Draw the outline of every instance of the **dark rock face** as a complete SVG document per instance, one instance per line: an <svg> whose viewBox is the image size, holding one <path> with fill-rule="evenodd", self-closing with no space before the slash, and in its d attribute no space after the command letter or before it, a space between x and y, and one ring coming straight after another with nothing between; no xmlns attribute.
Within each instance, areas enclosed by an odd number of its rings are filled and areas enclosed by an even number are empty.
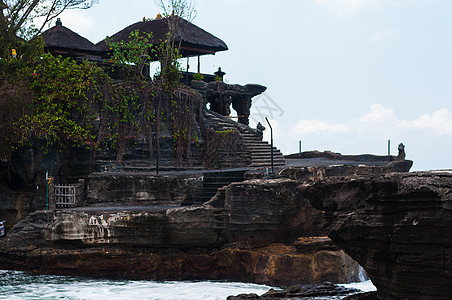
<svg viewBox="0 0 452 300"><path fill-rule="evenodd" d="M307 200L299 195L296 189L298 182L288 179L275 179L273 180L258 180L232 184L222 189L212 200L201 206L175 207L170 208L147 206L124 209L106 206L102 207L81 208L51 211L40 211L33 213L11 231L8 239L11 245L27 243L35 244L34 240L53 242L77 240L86 245L107 244L126 244L135 246L164 247L178 246L185 247L197 246L202 247L220 246L233 242L244 243L248 246L265 246L277 242L293 242L301 235L323 233L323 213L313 208ZM33 235L29 235L30 232L41 235L41 240Z"/></svg>
<svg viewBox="0 0 452 300"><path fill-rule="evenodd" d="M227 224L228 241L246 241L258 245L267 245L269 240L280 242L292 242L302 235L312 235L325 233L322 229L324 222L322 213L312 207L307 200L299 194L294 192L299 183L293 180L285 178L280 179L264 180L251 180L240 183L234 183L229 186L224 194L224 207L228 211Z"/></svg>
<svg viewBox="0 0 452 300"><path fill-rule="evenodd" d="M344 298L342 299L345 300L377 300L379 299L376 292L367 292L365 293L360 293L351 295Z"/></svg>
<svg viewBox="0 0 452 300"><path fill-rule="evenodd" d="M262 300L283 299L301 299L317 297L326 297L330 298L333 297L337 297L341 296L348 295L357 291L356 289L349 289L341 287L331 284L323 284L321 285L300 285L292 286L288 288L281 290L276 290L272 289L266 293L260 296L253 294L243 294L236 296L229 296L226 300L235 300L258 299Z"/></svg>
<svg viewBox="0 0 452 300"><path fill-rule="evenodd" d="M202 193L203 185L203 174L197 174L173 176L158 176L147 173L125 172L112 173L108 172L97 172L89 175L87 182L86 203L90 205L97 205L109 203L136 205L169 205L173 206L192 202Z"/></svg>
<svg viewBox="0 0 452 300"><path fill-rule="evenodd" d="M261 283L276 286L290 285L303 283L318 284L328 281L341 282L355 280L353 271L357 266L343 251L321 251L313 255L308 255L298 252L294 249L281 244L274 244L270 246L261 248L251 248L225 247L220 249L206 248L189 249L177 248L117 247L109 245L93 247L76 247L74 242L64 247L41 248L29 247L25 252L25 248L13 248L8 250L8 255L4 257L4 248L0 260L0 266L5 269L10 268L29 271L34 273L131 279L142 280L226 280ZM315 261L325 261L325 265L317 265ZM0 242L0 249L4 246Z"/></svg>
<svg viewBox="0 0 452 300"><path fill-rule="evenodd" d="M41 151L36 147L24 148L14 153L9 164L4 164L0 163L0 219L8 219L7 225L8 229L27 216L31 212L41 209L45 209L46 205L46 182L45 177L46 171L53 175L67 169L66 161L64 155L55 150L45 154ZM79 170L72 170L67 172L68 176L73 174Z"/></svg>
<svg viewBox="0 0 452 300"><path fill-rule="evenodd" d="M328 177L350 175L379 175L388 174L394 172L408 172L412 165L412 161L398 161L380 165L362 165L358 164L354 165L333 165L325 167L287 167L278 172L278 176L300 181L314 181L321 180Z"/></svg>
<svg viewBox="0 0 452 300"><path fill-rule="evenodd" d="M381 155L381 156L369 154L349 155L342 155L344 154L328 151L321 152L319 151L308 151L304 152L291 154L285 156L286 159L296 159L319 158L324 158L334 160L352 161L359 162L384 162L405 160L405 156L404 156L399 152L399 156L393 156ZM403 152L404 154L404 147Z"/></svg>
<svg viewBox="0 0 452 300"><path fill-rule="evenodd" d="M308 198L315 207L326 212L326 218L330 225L330 237L339 247L343 249L361 264L377 288L379 297L383 299L452 299L452 173L397 173L381 176L357 176L330 178L314 184L305 184L299 187L302 194Z"/></svg>
<svg viewBox="0 0 452 300"><path fill-rule="evenodd" d="M292 167L290 166L277 169L276 174L272 175L273 178L288 178L299 181L317 181L325 178L334 176L357 175L379 175L388 174L394 172L408 172L411 168L413 161L405 160L372 165L360 164L356 162L352 164L341 164L340 162L336 163L333 161L324 161L325 165L324 166L320 165L298 167ZM262 179L268 177L264 169L253 169L245 173L245 179ZM320 162L317 161L313 164Z"/></svg>
<svg viewBox="0 0 452 300"><path fill-rule="evenodd" d="M218 81L207 83L200 81L192 81L191 86L203 96L205 103L210 103L210 109L224 116L229 116L231 112L230 108L231 104L238 114L238 122L247 125L249 124L249 118L252 98L262 93L266 90L266 87L258 84L247 84L243 86L236 84L228 84L222 81Z"/></svg>
<svg viewBox="0 0 452 300"><path fill-rule="evenodd" d="M194 280L200 279L249 281L275 285L287 285L299 283L348 282L357 279L359 266L342 251L332 247L329 240L304 240L301 248L297 236L323 233L322 212L315 209L297 191L298 182L288 179L269 180L257 180L232 184L222 189L212 200L201 206L167 208L137 207L121 210L117 208L105 207L80 208L54 211L40 211L31 214L11 231L5 239L0 240L0 267L21 269L41 273L98 276L141 279Z"/></svg>

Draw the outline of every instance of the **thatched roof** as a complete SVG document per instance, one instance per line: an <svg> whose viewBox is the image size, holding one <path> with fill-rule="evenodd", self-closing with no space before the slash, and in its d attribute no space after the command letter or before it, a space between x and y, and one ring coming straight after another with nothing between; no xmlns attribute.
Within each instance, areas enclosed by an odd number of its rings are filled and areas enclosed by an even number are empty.
<svg viewBox="0 0 452 300"><path fill-rule="evenodd" d="M138 30L142 33L152 33L152 44L161 44L167 37L169 30L169 24L175 24L174 39L176 43L181 43L180 51L183 57L210 54L214 54L219 51L223 51L228 50L227 45L220 39L182 18L173 15L172 17L164 18L157 20L138 22L127 27L110 37L111 40L117 42L124 41L128 41L131 32ZM104 40L96 44L99 51L107 52L109 49Z"/></svg>
<svg viewBox="0 0 452 300"><path fill-rule="evenodd" d="M60 20L58 20L55 26L45 31L41 34L48 49L58 49L70 51L80 51L88 53L97 54L98 52L96 46L92 42L67 28L63 26Z"/></svg>

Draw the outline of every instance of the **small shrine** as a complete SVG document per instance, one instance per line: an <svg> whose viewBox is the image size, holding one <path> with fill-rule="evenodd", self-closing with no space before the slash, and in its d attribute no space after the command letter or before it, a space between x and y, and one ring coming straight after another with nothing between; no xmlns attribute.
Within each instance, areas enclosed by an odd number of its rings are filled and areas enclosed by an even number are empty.
<svg viewBox="0 0 452 300"><path fill-rule="evenodd" d="M75 59L85 59L95 61L102 61L97 48L92 42L69 29L63 25L61 20L59 17L56 22L55 26L45 31L41 35L45 44L45 49L54 56L71 57Z"/></svg>

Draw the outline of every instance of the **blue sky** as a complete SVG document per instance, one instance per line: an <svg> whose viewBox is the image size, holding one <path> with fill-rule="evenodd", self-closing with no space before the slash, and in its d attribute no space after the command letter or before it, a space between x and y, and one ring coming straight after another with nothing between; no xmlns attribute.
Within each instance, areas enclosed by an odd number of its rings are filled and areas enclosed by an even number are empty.
<svg viewBox="0 0 452 300"><path fill-rule="evenodd" d="M252 125L268 116L273 124L275 144L286 154L298 152L298 141L302 140L303 150L329 150L346 154L367 153L385 155L387 151L387 139L391 140L391 152L396 155L398 143L403 142L406 146L407 158L415 161L413 170L452 169L452 111L450 105L452 97L452 43L450 32L452 28L452 0L304 0L300 1L236 0L196 0L197 15L193 22L226 42L230 50L210 57L203 57L201 71L212 74L220 65L226 73L225 79L230 83L259 83L268 87L266 94L254 99L252 114ZM155 17L159 9L153 0L141 1L100 0L96 6L87 10L70 10L61 15L64 25L95 43L144 17ZM194 58L190 65L196 66Z"/></svg>

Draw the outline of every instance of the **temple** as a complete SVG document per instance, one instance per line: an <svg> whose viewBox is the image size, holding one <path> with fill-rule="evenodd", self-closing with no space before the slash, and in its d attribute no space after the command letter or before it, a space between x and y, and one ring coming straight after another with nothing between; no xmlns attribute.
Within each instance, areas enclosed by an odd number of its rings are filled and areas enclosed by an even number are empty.
<svg viewBox="0 0 452 300"><path fill-rule="evenodd" d="M45 50L55 56L70 57L76 59L85 59L95 61L100 61L101 57L97 47L90 41L62 25L62 21L58 18L56 22L55 26L43 32L41 35L45 43Z"/></svg>
<svg viewBox="0 0 452 300"><path fill-rule="evenodd" d="M262 140L264 127L254 128L248 127L252 98L264 92L267 87L257 84L248 84L244 85L224 83L223 79L226 73L219 68L214 74L200 74L201 55L214 55L218 52L229 50L226 43L222 40L190 22L177 16L170 16L164 19L159 16L153 20L144 20L130 25L109 37L110 41L114 42L129 41L132 32L138 31L142 34L149 34L152 44L157 46L166 41L168 34L171 30L174 42L183 58L187 58L187 71L182 71L181 82L200 94L203 102L202 121L197 122L200 127L202 122L208 128L199 128L201 142L207 139L201 135L209 130L221 131L230 130L237 132L238 136L235 142L233 156L227 155L229 159L220 159L221 163L206 163L205 153L193 148L195 159L191 162L192 167L204 166L208 168L235 167L254 167L281 166L286 164L280 151ZM107 64L111 54L106 39L94 44L85 38L63 26L62 21L58 19L55 26L42 33L47 51L53 55L59 55L80 60L85 59L101 64ZM166 145L170 144L171 136L162 136L162 154L160 158L160 165L169 167L173 165L172 158L172 149L167 149ZM188 72L188 61L189 57L198 57L197 73ZM131 153L125 153L123 164L127 164L128 157L137 165L137 158ZM145 151L147 144L142 137L143 144L138 143L138 149ZM231 117L231 107L238 113L236 117ZM113 79L122 80L120 75L113 74ZM195 74L201 75L202 80L195 80ZM139 160L146 161L147 157L141 156ZM140 164L149 166L149 161ZM109 160L104 157L103 162Z"/></svg>

